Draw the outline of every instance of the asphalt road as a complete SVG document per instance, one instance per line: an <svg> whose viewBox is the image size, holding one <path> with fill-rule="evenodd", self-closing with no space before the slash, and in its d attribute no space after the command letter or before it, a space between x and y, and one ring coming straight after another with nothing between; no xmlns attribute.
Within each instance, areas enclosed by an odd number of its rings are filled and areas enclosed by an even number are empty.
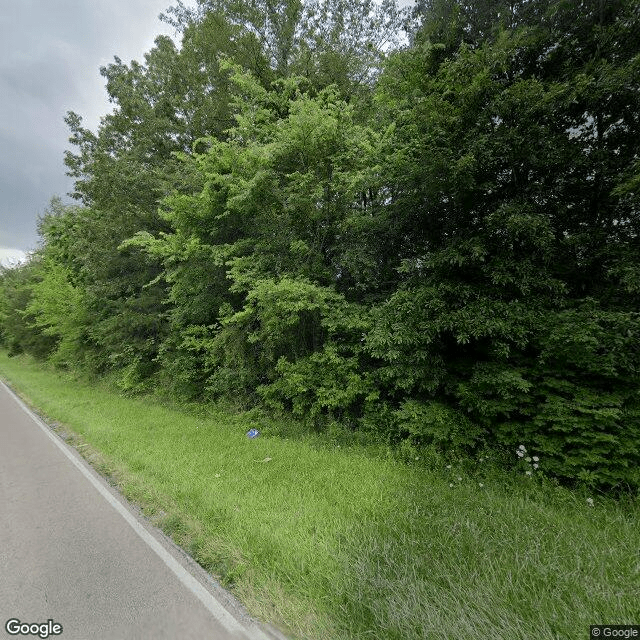
<svg viewBox="0 0 640 640"><path fill-rule="evenodd" d="M4 384L0 384L0 637L26 638L50 637L65 640L190 640L266 640L282 636L258 625L196 565L155 529L138 517L132 508L70 448L19 401ZM47 628L29 628L22 625L45 624ZM32 635L11 634L21 629Z"/></svg>

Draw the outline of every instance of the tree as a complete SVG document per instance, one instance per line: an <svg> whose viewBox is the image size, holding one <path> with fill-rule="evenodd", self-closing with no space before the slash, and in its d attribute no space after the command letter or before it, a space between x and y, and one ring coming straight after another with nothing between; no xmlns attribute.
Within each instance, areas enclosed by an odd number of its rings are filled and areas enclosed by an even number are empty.
<svg viewBox="0 0 640 640"><path fill-rule="evenodd" d="M339 99L335 89L326 89L315 97L301 93L302 79L283 81L267 92L252 76L237 69L233 78L238 97L238 123L225 142L211 140L207 152L184 159L198 168L204 188L200 194L175 194L166 200L164 216L174 230L157 238L143 232L132 243L163 259L172 303L172 333L164 353L165 361L179 379L188 380L196 387L205 385L219 393L253 393L259 383L267 384L279 376L276 369L282 357L293 363L322 349L326 342L339 336L358 345L363 326L357 311L337 292L343 273L337 248L353 203L359 196L361 175L371 148L380 137L353 121L354 107ZM345 316L340 322L338 308Z"/></svg>
<svg viewBox="0 0 640 640"><path fill-rule="evenodd" d="M397 54L381 84L381 99L398 125L395 138L385 154L384 174L390 177L391 208L396 221L399 274L398 290L378 308L367 342L369 352L384 363L379 372L391 401L399 404L408 395L423 399L444 397L486 427L494 440L514 447L526 440L549 458L546 466L556 474L614 485L637 482L635 444L640 434L637 389L638 351L634 342L639 326L637 290L628 285L628 274L637 272L637 210L623 177L632 175L638 147L638 94L631 89L638 70L638 48L622 52L617 43L637 42L638 16L626 2L599 11L557 2L535 30L498 31L492 39L463 44L447 59L439 59L439 42L420 42L411 53Z"/></svg>
<svg viewBox="0 0 640 640"><path fill-rule="evenodd" d="M316 91L331 85L338 87L342 97L348 97L371 85L380 69L386 53L401 43L401 32L407 17L407 12L398 8L394 0L377 3L367 0L350 3L340 0L319 0L303 3L298 0L253 0L249 3L224 0L199 0L195 7L188 8L181 2L167 11L162 18L181 32L199 28L212 15L222 15L244 35L235 37L233 43L235 52L228 54L234 61L253 73L266 89L273 80L296 76L305 77ZM259 51L265 57L255 56L256 64L251 62L251 52Z"/></svg>
<svg viewBox="0 0 640 640"><path fill-rule="evenodd" d="M640 17L632 0L511 0L499 1L426 0L419 5L409 47L397 47L403 16L392 4L255 0L250 3L200 0L193 9L179 3L164 16L181 33L182 47L160 37L143 64L115 62L102 70L115 107L94 134L72 113L68 118L76 151L66 157L82 207L54 206L41 222L42 247L32 265L0 276L0 316L4 343L68 363L83 362L98 371L117 370L122 387L133 390L162 379L189 398L231 397L264 404L318 421L337 419L376 431L390 441L469 451L481 446L528 447L555 476L607 486L638 485L640 333L638 192Z"/></svg>
<svg viewBox="0 0 640 640"><path fill-rule="evenodd" d="M158 350L167 329L166 285L160 266L150 254L143 260L133 245L122 245L136 233L161 234L171 230L166 218L157 214L164 198L175 192L175 198L198 194L204 185L194 163L181 160L195 148L224 143L241 107L232 90L229 77L234 64L248 71L271 97L271 108L278 104L286 110L292 87L287 78L293 73L307 72L304 90L320 93L328 82L338 82L338 92L347 92L370 81L369 66L374 57L379 60L399 15L389 2L379 9L364 1L358 5L370 18L367 28L348 36L345 29L354 27L355 12L337 3L316 4L312 10L293 0L273 3L200 2L191 10L178 3L164 18L175 26L183 40L179 50L168 37L159 37L143 63L125 64L119 58L101 70L107 81L107 89L115 110L103 118L97 134L83 128L80 116L70 113L67 118L76 152L65 156L69 172L76 180L75 195L95 216L86 233L83 274L92 320L91 334L99 348L104 366L126 367L133 360L149 373L154 367L141 364L157 362ZM219 299L207 312L197 312L199 295L188 301L180 297L175 284L168 302L174 318L182 315L199 323L213 321L218 306L230 296L223 274L219 285L209 284L210 267L208 255L191 253L193 288L208 293L217 287ZM243 235L242 229L233 230L231 218L225 226L231 235ZM197 279L195 265L203 265ZM329 74L329 70L339 70L342 75Z"/></svg>
<svg viewBox="0 0 640 640"><path fill-rule="evenodd" d="M31 284L39 273L39 265L33 258L28 263L15 266L11 268L0 267L0 344L7 348L9 355L13 356L22 353L27 353L40 358L46 358L55 348L56 344L55 337L44 335L25 320L26 311L32 296Z"/></svg>

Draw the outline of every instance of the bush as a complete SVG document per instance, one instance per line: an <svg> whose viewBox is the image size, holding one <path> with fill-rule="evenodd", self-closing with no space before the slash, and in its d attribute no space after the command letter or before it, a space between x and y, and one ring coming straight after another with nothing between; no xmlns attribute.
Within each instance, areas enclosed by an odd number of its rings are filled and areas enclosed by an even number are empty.
<svg viewBox="0 0 640 640"><path fill-rule="evenodd" d="M276 367L276 380L268 385L263 385L258 388L259 393L268 405L281 409L286 408L298 417L307 414L314 418L324 414L334 417L343 417L347 414L356 415L364 401L374 399L377 395L369 376L360 372L358 358L341 356L335 344L326 344L323 350L295 362L290 362L284 357L280 359Z"/></svg>

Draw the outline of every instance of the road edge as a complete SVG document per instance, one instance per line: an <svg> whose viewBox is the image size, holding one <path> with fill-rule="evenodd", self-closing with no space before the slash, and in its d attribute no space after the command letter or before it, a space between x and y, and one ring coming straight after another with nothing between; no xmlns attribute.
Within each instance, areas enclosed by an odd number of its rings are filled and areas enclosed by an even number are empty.
<svg viewBox="0 0 640 640"><path fill-rule="evenodd" d="M48 437L103 497L119 514L133 530L152 550L185 587L200 601L211 614L229 633L239 634L247 640L290 640L279 631L256 620L248 614L234 596L225 590L183 549L145 518L136 506L132 504L93 467L75 448L71 446L28 406L18 393L4 377L0 376L0 384L18 405ZM211 589L221 592L229 603L226 607ZM235 609L241 620L229 610L229 606ZM193 572L202 574L199 579ZM179 560L175 555L182 556ZM208 587L202 582L209 583Z"/></svg>

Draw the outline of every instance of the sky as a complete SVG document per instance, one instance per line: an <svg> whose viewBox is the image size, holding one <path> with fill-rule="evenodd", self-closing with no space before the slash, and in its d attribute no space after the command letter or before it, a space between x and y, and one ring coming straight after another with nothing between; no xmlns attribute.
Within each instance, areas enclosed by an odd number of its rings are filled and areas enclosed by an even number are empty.
<svg viewBox="0 0 640 640"><path fill-rule="evenodd" d="M64 151L71 148L64 118L67 111L74 111L83 117L83 125L95 131L101 117L111 111L99 68L113 61L115 55L128 63L133 59L143 62L143 55L152 48L155 37L160 34L174 36L173 28L159 21L158 15L174 3L170 0L0 0L0 261L4 264L37 247L37 219L46 210L52 197L57 195L68 201L66 194L71 190L72 182L65 174Z"/></svg>

